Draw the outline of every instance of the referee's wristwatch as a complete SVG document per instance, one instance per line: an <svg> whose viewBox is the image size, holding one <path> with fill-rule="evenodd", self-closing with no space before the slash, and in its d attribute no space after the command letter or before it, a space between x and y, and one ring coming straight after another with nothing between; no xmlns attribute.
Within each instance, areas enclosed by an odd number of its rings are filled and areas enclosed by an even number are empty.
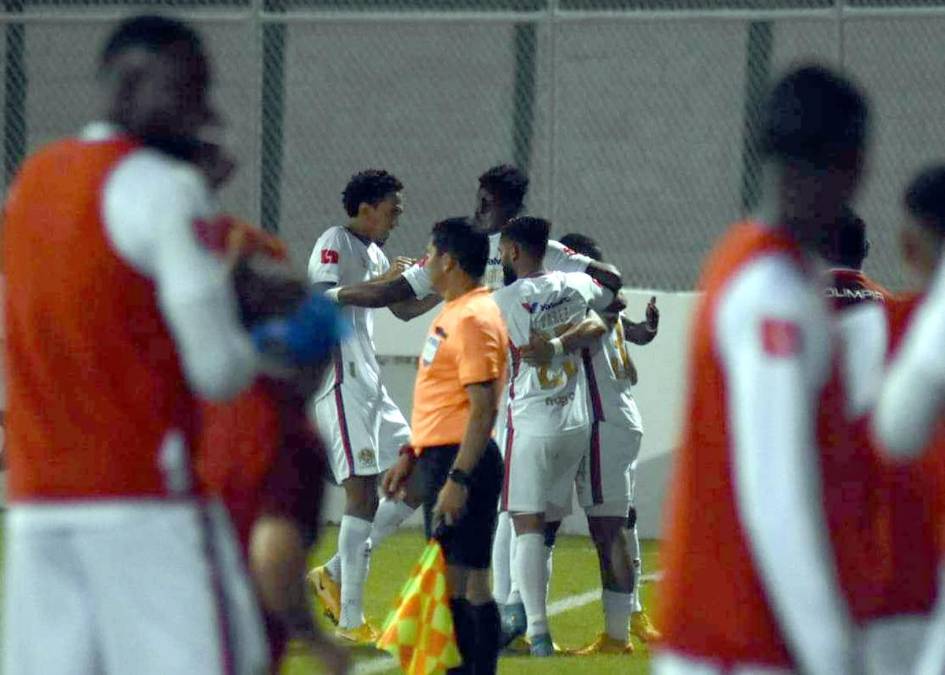
<svg viewBox="0 0 945 675"><path fill-rule="evenodd" d="M461 469L457 468L452 468L448 475L448 479L460 485L468 490L470 487L471 479L468 473Z"/></svg>

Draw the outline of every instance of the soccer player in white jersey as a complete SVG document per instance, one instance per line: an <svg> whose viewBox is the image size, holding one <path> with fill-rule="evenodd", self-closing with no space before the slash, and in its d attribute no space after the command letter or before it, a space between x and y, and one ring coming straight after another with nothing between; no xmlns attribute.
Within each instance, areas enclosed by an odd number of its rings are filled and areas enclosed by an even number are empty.
<svg viewBox="0 0 945 675"><path fill-rule="evenodd" d="M621 313L609 309L601 315L610 330L589 349L582 351L593 418L591 440L579 470L576 484L580 504L587 514L589 529L598 552L603 587L602 598L606 630L589 646L578 651L579 655L601 653L633 653L633 647L628 638L628 618L631 634L646 643L660 638L643 609L638 590L642 564L634 501L637 461L643 434L642 418L631 388L637 384L637 370L628 350L631 335L639 341L640 324L631 322ZM575 233L562 236L561 243L598 261L603 257L600 248L593 239L585 235ZM658 315L653 297L647 308L647 320L641 323L647 343L658 333Z"/></svg>
<svg viewBox="0 0 945 675"><path fill-rule="evenodd" d="M314 411L318 429L325 435L334 479L346 490L346 505L340 528L337 553L329 562L314 569L309 578L326 613L337 623L339 636L357 643L372 643L376 638L374 629L364 621L363 590L371 547L390 535L415 509L417 502L384 499L378 504L377 478L396 461L400 447L410 442L410 432L407 422L382 383L373 340L373 310L348 306L343 313L353 326L353 334L336 353L334 367L315 398ZM390 265L380 246L394 229L403 210L402 183L387 171L367 170L352 176L344 191L343 202L350 223L329 228L317 239L309 264L309 276L316 289L325 290L378 278L389 272Z"/></svg>
<svg viewBox="0 0 945 675"><path fill-rule="evenodd" d="M501 233L500 252L506 286L493 294L507 324L512 355L505 441L505 477L500 508L511 514L516 534L515 572L527 617L527 632L533 656L551 656L553 652L546 611L546 569L544 535L546 514L552 519L571 504L571 488L590 436L590 421L583 364L579 358L565 354L559 335L586 319L590 311L603 309L611 304L615 295L583 273L547 272L542 265L551 224L540 218L522 217L511 220ZM534 335L550 338L556 357L548 364L534 368L521 360L519 350L530 343ZM600 335L606 330L602 321L597 320Z"/></svg>

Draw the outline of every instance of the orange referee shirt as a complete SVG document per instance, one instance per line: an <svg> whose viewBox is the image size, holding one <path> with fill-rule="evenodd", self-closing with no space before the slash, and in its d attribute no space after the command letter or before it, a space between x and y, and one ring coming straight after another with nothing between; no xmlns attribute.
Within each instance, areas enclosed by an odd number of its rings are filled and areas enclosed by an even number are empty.
<svg viewBox="0 0 945 675"><path fill-rule="evenodd" d="M470 405L465 386L494 380L500 393L505 380L508 338L504 322L488 288L479 287L445 304L441 312L432 323L419 360L419 370L415 384L412 420L412 444L418 452L427 447L461 443L470 414Z"/></svg>

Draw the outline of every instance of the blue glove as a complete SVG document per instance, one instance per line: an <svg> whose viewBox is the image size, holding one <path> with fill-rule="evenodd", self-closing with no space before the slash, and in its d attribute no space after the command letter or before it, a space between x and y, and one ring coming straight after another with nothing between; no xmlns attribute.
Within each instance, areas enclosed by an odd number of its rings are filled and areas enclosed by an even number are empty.
<svg viewBox="0 0 945 675"><path fill-rule="evenodd" d="M272 354L287 360L295 366L306 366L327 358L331 352L348 333L348 327L335 303L330 301L320 294L311 294L299 307L292 316L272 319L254 327L251 331L251 336L256 349L261 353Z"/></svg>

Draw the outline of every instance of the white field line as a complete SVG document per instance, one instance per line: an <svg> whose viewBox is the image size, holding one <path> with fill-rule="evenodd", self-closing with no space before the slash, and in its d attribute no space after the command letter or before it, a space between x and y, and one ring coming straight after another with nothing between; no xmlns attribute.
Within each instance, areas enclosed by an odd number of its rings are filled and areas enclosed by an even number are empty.
<svg viewBox="0 0 945 675"><path fill-rule="evenodd" d="M583 606L591 603L600 598L601 589L597 588L578 594L566 597L548 604L547 613L549 618ZM396 667L396 662L392 656L382 656L357 663L352 670L353 675L374 675ZM645 583L659 580L661 573L657 572L652 574L643 574L640 579L641 583Z"/></svg>

